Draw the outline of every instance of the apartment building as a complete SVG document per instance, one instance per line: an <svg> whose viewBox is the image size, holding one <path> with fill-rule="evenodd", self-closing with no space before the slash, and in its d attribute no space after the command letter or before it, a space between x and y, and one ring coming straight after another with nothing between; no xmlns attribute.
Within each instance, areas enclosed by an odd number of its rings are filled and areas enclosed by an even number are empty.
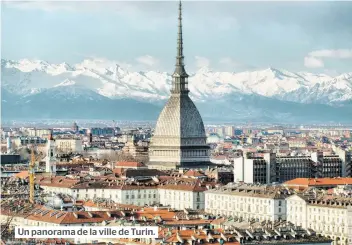
<svg viewBox="0 0 352 245"><path fill-rule="evenodd" d="M57 177L40 177L37 182L46 193L60 193L69 195L78 200L92 200L98 198L107 199L117 203L135 205L139 206L161 204L164 206L170 206L171 208L180 209L188 208L193 209L204 209L204 205L205 201L204 192L207 188L202 179L184 178L161 179L153 178L145 178L140 182L136 180L134 181L130 179L125 180L119 179L100 178L73 179L66 177L55 176Z"/></svg>
<svg viewBox="0 0 352 245"><path fill-rule="evenodd" d="M330 155L324 156L322 152L315 152L308 156L289 156L279 157L274 153L265 153L261 156L255 157L245 156L234 159L234 182L242 181L246 183L254 183L269 184L273 182L277 182L281 183L296 178L316 178L329 177L346 177L350 176L351 168L351 162L347 156L342 154L338 155Z"/></svg>
<svg viewBox="0 0 352 245"><path fill-rule="evenodd" d="M63 138L58 138L56 139L55 139L57 150L58 152L67 153L71 152L80 153L83 151L83 148L81 139Z"/></svg>
<svg viewBox="0 0 352 245"><path fill-rule="evenodd" d="M36 137L17 137L19 138L15 138L13 141L14 146L18 147L30 145L29 144L37 145L46 144L47 140L46 138Z"/></svg>
<svg viewBox="0 0 352 245"><path fill-rule="evenodd" d="M43 129L29 128L31 129L27 129L27 132L28 136L33 137L37 137L44 138L50 136L51 133L52 135L52 130L50 129Z"/></svg>
<svg viewBox="0 0 352 245"><path fill-rule="evenodd" d="M235 184L231 183L226 186L214 189L211 189L205 192L205 211L217 215L222 215L231 216L244 221L264 221L268 220L272 221L281 220L286 220L286 203L285 198L290 195L286 189L270 186L246 184Z"/></svg>
<svg viewBox="0 0 352 245"><path fill-rule="evenodd" d="M204 193L207 189L206 185L202 183L202 181L198 179L197 180L185 179L180 180L171 180L162 185L158 187L160 202L161 204L169 206L176 209L204 209L205 205L205 197Z"/></svg>
<svg viewBox="0 0 352 245"><path fill-rule="evenodd" d="M345 197L338 195L333 195L333 196L324 194L317 191L313 191L305 194L296 194L291 196L286 199L287 203L287 220L306 229L311 229L324 236L332 239L335 245L346 245L351 244L351 224L348 223L352 220L352 213L349 211L352 205L352 201L351 197Z"/></svg>

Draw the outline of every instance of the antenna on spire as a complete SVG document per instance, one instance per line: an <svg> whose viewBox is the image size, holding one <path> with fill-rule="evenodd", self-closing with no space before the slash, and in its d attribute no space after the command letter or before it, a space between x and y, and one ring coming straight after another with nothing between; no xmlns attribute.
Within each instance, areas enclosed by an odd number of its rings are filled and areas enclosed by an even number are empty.
<svg viewBox="0 0 352 245"><path fill-rule="evenodd" d="M179 65L183 65L183 45L182 28L182 5L181 0L179 2L179 8L178 25L178 39L177 56L178 60L176 61L180 62L176 64Z"/></svg>

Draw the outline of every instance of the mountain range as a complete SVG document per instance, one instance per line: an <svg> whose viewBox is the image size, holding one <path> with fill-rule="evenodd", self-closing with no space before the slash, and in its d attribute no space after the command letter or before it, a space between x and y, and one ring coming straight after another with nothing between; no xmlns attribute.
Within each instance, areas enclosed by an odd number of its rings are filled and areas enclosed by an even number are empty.
<svg viewBox="0 0 352 245"><path fill-rule="evenodd" d="M1 59L1 67L2 117L8 119L50 118L79 119L155 120L168 97L172 79L171 74L157 71L138 72L130 71L116 64L106 64L98 60L88 59L79 64L71 65L67 63L53 64L40 60L31 60L25 59L17 61ZM273 68L238 73L232 72L219 72L213 71L208 67L204 67L189 76L190 95L199 109L205 121L226 121L283 122L352 122L352 72L333 77L328 75L286 71Z"/></svg>

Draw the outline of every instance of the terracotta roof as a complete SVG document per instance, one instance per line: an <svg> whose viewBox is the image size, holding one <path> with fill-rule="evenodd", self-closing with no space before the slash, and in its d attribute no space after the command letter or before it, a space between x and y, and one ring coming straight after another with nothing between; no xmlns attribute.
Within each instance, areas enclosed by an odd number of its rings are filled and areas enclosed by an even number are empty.
<svg viewBox="0 0 352 245"><path fill-rule="evenodd" d="M224 218L218 218L220 219L216 219L211 222L211 224L215 225L219 225L225 222L227 220Z"/></svg>
<svg viewBox="0 0 352 245"><path fill-rule="evenodd" d="M113 173L119 175L123 174L124 170L123 168L115 168L114 170L113 168Z"/></svg>
<svg viewBox="0 0 352 245"><path fill-rule="evenodd" d="M156 169L126 169L126 171L124 173L125 176L128 177L132 178L133 177L138 177L145 176L143 177L160 176L164 176L168 175L164 172Z"/></svg>
<svg viewBox="0 0 352 245"><path fill-rule="evenodd" d="M91 207L97 207L98 205L91 200L89 200L87 201L83 203L82 202L82 206Z"/></svg>
<svg viewBox="0 0 352 245"><path fill-rule="evenodd" d="M210 224L211 222L211 220L197 219L195 220L177 220L167 221L166 220L165 225L195 225L206 224Z"/></svg>
<svg viewBox="0 0 352 245"><path fill-rule="evenodd" d="M166 238L165 242L168 243L176 243L180 242L180 239L184 241L186 245L187 244L193 244L189 241L192 240L202 240L202 244L212 244L216 245L220 244L217 240L213 242L208 241L208 236L204 230L178 230L174 229L169 232L165 230L160 231L159 233L159 237L161 237ZM223 237L223 235L226 239L230 239L233 241L225 241L224 244L231 245L239 245L240 243L235 239L235 235L233 234L224 234L222 230L217 230L218 234L211 234L211 237L215 239L219 239Z"/></svg>
<svg viewBox="0 0 352 245"><path fill-rule="evenodd" d="M345 185L352 185L352 178L343 178L337 177L339 178L316 178L318 179L312 178L298 178L291 180L285 182L284 185L289 186L302 186L306 187L311 186L326 186Z"/></svg>
<svg viewBox="0 0 352 245"><path fill-rule="evenodd" d="M193 177L200 177L205 176L204 174L199 172L199 171L194 170L191 170L187 171L185 174L184 172L184 176Z"/></svg>
<svg viewBox="0 0 352 245"><path fill-rule="evenodd" d="M15 175L16 178L24 179L28 178L29 174L28 175L28 171L22 171L16 174Z"/></svg>
<svg viewBox="0 0 352 245"><path fill-rule="evenodd" d="M156 217L160 217L162 220L166 221L170 221L174 220L175 214L175 212L174 211L170 211L166 209L158 209L154 210L154 208L143 208L143 209L136 212L136 218L140 218L144 217L148 219L148 220L152 220Z"/></svg>
<svg viewBox="0 0 352 245"><path fill-rule="evenodd" d="M124 167L128 168L135 167L145 167L145 164L144 164L140 162L129 162L125 161L127 162L118 162L114 165L117 167Z"/></svg>
<svg viewBox="0 0 352 245"><path fill-rule="evenodd" d="M108 211L110 212L102 211L86 211L72 212L58 211L45 208L39 209L34 209L31 213L26 219L33 220L50 223L61 224L72 224L95 223L99 223L110 220L114 220L114 218L118 218L123 216L120 211Z"/></svg>
<svg viewBox="0 0 352 245"><path fill-rule="evenodd" d="M159 186L160 189L179 190L187 191L200 192L206 191L207 189L206 185L201 182L201 180L197 179L198 180L190 179L177 179L175 180L171 180L166 182L166 183Z"/></svg>
<svg viewBox="0 0 352 245"><path fill-rule="evenodd" d="M42 186L46 186L63 187L70 188L72 187L80 181L79 179L70 178L65 176L36 176L36 178L35 182L40 185Z"/></svg>

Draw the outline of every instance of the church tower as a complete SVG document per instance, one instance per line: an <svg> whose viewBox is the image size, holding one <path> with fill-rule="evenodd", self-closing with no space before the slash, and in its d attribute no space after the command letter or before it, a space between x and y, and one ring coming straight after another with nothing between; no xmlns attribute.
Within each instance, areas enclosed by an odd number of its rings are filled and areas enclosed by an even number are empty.
<svg viewBox="0 0 352 245"><path fill-rule="evenodd" d="M56 146L55 141L53 138L52 133L50 133L50 135L48 138L47 144L46 147L46 172L52 174L56 175L56 154L55 150Z"/></svg>
<svg viewBox="0 0 352 245"><path fill-rule="evenodd" d="M200 113L189 96L188 81L188 75L185 70L183 50L182 21L182 5L180 1L179 5L178 22L177 49L175 70L172 76L172 82L171 95L163 109L158 119L155 129L154 134L151 139L149 151L149 159L148 168L164 169L187 168L205 168L211 164L209 159L210 149L206 141L206 137L204 125Z"/></svg>

